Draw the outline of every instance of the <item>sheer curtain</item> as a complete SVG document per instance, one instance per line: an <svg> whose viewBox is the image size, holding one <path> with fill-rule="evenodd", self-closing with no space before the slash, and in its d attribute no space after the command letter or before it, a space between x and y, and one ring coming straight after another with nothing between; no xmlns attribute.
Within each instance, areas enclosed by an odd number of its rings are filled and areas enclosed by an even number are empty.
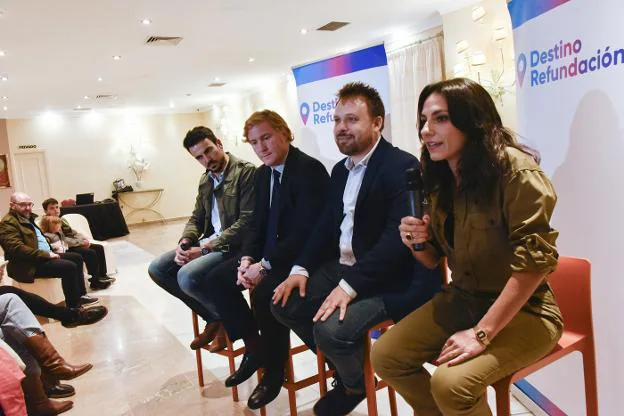
<svg viewBox="0 0 624 416"><path fill-rule="evenodd" d="M390 84L391 118L390 123L392 141L394 145L415 155L420 156L420 145L416 129L418 97L421 91L427 84L443 80L443 35L440 34L392 52L388 53L389 80Z"/></svg>

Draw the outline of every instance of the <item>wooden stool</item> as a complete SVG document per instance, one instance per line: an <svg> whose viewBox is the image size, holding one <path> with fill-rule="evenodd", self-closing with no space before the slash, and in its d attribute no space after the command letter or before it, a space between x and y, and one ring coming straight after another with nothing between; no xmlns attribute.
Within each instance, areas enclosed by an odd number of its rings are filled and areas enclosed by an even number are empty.
<svg viewBox="0 0 624 416"><path fill-rule="evenodd" d="M391 412L391 416L397 416L397 407L395 390L382 380L377 380L374 373L370 359L371 341L371 336L374 330L383 333L395 323L391 320L387 320L369 329L364 345L364 376L368 416L377 416L377 410L376 391L381 389L387 386ZM326 361L322 352L317 349L317 357L319 372L321 397L327 392L326 379L330 376L329 372L325 370Z"/></svg>

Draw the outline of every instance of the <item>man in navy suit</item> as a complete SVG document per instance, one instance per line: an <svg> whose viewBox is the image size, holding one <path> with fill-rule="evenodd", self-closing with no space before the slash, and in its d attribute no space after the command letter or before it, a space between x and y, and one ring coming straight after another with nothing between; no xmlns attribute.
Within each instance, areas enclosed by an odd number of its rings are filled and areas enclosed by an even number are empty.
<svg viewBox="0 0 624 416"><path fill-rule="evenodd" d="M245 238L241 258L227 261L211 271L204 280L203 293L211 297L231 340L243 339L246 351L238 370L225 380L226 386L231 387L242 383L261 367L265 370L262 379L249 398L248 407L258 409L271 401L278 395L284 380L285 363L288 356L290 330L275 319L270 310L271 298L276 287L286 279L294 261L299 255L318 218L325 203L328 178L327 171L321 163L290 144L294 137L283 118L273 111L265 110L251 114L244 127L244 136L264 165L256 170L254 215L249 233ZM251 310L241 292L245 289L251 289Z"/></svg>
<svg viewBox="0 0 624 416"><path fill-rule="evenodd" d="M316 415L343 415L351 412L365 397L363 374L363 340L370 328L387 319L398 320L430 298L441 283L439 272L420 267L417 271L409 251L401 242L398 229L401 218L409 213L405 189L405 169L420 167L415 157L393 146L382 137L385 113L383 103L376 89L362 83L349 83L337 93L338 100L334 114L334 137L339 150L348 157L334 166L330 180L328 200L321 217L301 254L296 260L288 278L277 287L273 299L272 312L280 322L294 330L313 352L318 346L335 368L338 376L335 388L315 404L314 409Z"/></svg>

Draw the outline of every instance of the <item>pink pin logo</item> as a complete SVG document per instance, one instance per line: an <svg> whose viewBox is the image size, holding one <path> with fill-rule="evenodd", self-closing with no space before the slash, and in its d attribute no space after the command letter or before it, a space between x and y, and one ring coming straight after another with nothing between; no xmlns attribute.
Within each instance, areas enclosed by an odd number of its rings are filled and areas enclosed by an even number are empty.
<svg viewBox="0 0 624 416"><path fill-rule="evenodd" d="M526 55L521 53L517 60L517 79L520 86L522 89L527 67L527 62Z"/></svg>
<svg viewBox="0 0 624 416"><path fill-rule="evenodd" d="M307 123L310 111L310 108L308 104L304 102L304 103L301 104L300 109L300 115L304 125L307 125Z"/></svg>

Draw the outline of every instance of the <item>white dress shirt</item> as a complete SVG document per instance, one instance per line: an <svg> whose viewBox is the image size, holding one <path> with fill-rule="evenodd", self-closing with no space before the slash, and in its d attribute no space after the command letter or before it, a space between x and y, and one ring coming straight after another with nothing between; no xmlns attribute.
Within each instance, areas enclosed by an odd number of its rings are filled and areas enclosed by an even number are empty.
<svg viewBox="0 0 624 416"><path fill-rule="evenodd" d="M348 157L345 162L345 167L349 172L343 195L343 220L340 226L340 231L339 244L340 254L339 263L348 266L353 266L357 261L353 251L352 244L355 209L359 193L368 163L372 155L380 142L380 137L368 154L357 163L354 163L351 157ZM355 298L357 293L344 279L340 279L339 285L351 298ZM290 274L300 274L309 277L308 270L296 264L291 270Z"/></svg>

